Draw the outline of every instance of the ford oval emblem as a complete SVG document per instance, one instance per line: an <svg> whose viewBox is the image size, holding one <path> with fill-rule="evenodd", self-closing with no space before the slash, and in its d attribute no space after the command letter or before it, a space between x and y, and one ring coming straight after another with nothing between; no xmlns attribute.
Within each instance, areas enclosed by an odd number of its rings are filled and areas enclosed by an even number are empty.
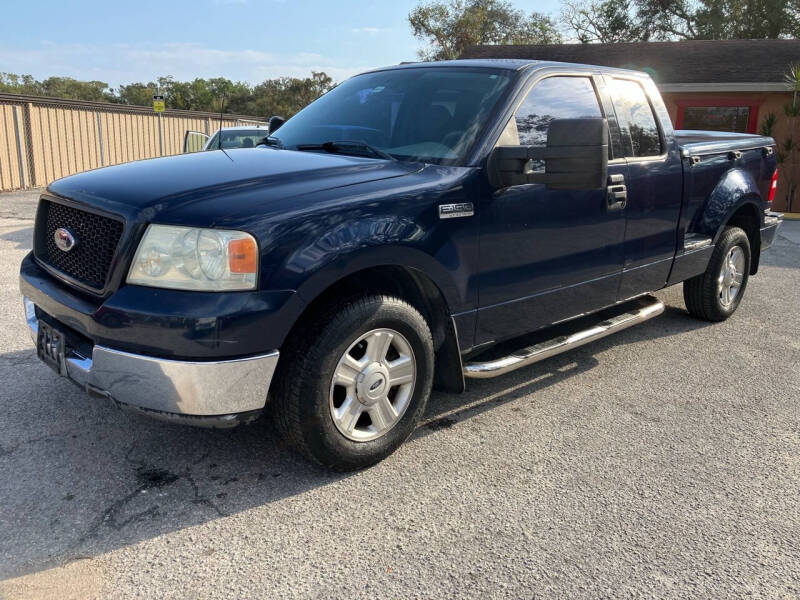
<svg viewBox="0 0 800 600"><path fill-rule="evenodd" d="M66 228L60 227L55 230L54 235L54 242L57 248L64 252L69 252L76 246L76 239L72 233Z"/></svg>

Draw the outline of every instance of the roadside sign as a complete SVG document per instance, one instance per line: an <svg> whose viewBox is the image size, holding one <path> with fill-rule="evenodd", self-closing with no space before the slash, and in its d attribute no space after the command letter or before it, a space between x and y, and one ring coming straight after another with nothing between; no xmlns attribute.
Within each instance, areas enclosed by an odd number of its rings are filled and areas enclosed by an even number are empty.
<svg viewBox="0 0 800 600"><path fill-rule="evenodd" d="M153 95L153 108L155 112L159 113L164 112L165 108L165 101L163 95Z"/></svg>

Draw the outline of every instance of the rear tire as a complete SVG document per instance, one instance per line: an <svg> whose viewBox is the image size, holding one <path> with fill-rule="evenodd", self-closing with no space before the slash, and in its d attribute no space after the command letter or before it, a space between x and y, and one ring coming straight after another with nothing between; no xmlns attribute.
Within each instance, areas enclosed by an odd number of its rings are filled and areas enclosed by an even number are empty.
<svg viewBox="0 0 800 600"><path fill-rule="evenodd" d="M359 298L338 304L312 318L294 334L282 356L275 391L271 401L273 416L284 438L311 460L333 470L346 471L364 468L381 460L396 450L411 434L424 413L431 389L434 365L433 342L428 324L419 312L403 300L391 296L376 295Z"/></svg>
<svg viewBox="0 0 800 600"><path fill-rule="evenodd" d="M684 300L689 313L698 318L715 322L724 321L734 313L741 301L748 283L751 260L751 254L749 240L745 232L739 227L727 227L719 238L705 273L685 281L683 287Z"/></svg>

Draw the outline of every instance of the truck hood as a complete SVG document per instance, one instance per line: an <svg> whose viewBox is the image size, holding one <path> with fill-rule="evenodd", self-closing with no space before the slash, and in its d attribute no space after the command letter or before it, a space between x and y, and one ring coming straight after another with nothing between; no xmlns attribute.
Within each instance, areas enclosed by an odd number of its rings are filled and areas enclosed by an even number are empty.
<svg viewBox="0 0 800 600"><path fill-rule="evenodd" d="M139 221L174 215L182 222L186 214L183 209L191 208L198 220L210 223L242 209L242 204L263 204L273 199L285 199L317 191L401 176L423 169L422 164L310 152L302 152L269 148L203 152L134 162L85 172L53 182L48 188L48 192Z"/></svg>

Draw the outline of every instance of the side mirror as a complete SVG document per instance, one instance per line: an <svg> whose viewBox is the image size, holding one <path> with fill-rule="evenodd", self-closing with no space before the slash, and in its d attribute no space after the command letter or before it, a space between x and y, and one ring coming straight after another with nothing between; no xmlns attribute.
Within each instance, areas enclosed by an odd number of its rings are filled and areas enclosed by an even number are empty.
<svg viewBox="0 0 800 600"><path fill-rule="evenodd" d="M268 128L269 134L272 134L280 128L284 124L286 119L280 116L271 116L268 122Z"/></svg>
<svg viewBox="0 0 800 600"><path fill-rule="evenodd" d="M488 165L489 180L495 188L535 183L544 183L548 189L567 190L586 190L606 187L608 163L608 126L605 118L585 118L581 119L556 119L549 123L546 146L497 146L490 155ZM532 170L532 161L545 161L544 172Z"/></svg>
<svg viewBox="0 0 800 600"><path fill-rule="evenodd" d="M209 136L203 133L195 131L186 131L183 144L183 153L191 153L201 151L209 137Z"/></svg>

